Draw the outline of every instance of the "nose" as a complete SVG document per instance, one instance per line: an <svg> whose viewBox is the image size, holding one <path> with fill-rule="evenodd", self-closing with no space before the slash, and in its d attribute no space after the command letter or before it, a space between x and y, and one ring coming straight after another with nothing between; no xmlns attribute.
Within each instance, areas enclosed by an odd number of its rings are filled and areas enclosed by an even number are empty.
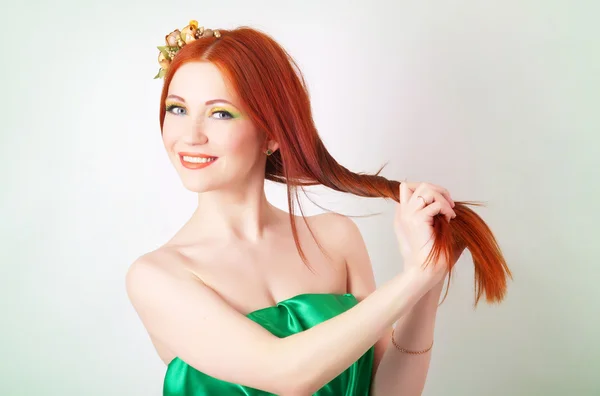
<svg viewBox="0 0 600 396"><path fill-rule="evenodd" d="M204 144L208 142L208 137L204 130L203 123L199 121L195 121L190 127L186 134L184 136L184 142L190 145L199 145Z"/></svg>

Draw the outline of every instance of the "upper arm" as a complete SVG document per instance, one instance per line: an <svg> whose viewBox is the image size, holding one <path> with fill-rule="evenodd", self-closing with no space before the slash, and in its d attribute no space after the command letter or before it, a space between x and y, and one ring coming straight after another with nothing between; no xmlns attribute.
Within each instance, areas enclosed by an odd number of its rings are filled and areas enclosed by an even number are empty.
<svg viewBox="0 0 600 396"><path fill-rule="evenodd" d="M169 267L147 256L143 256L132 264L126 276L126 287L129 298L149 334L163 344L178 357L194 368L218 379L279 393L289 385L283 382L288 379L283 362L276 360L272 353L276 338L260 325L250 320L232 308L212 290L186 270Z"/></svg>
<svg viewBox="0 0 600 396"><path fill-rule="evenodd" d="M346 262L347 280L347 288L348 292L353 294L360 301L376 290L376 284L371 261L362 235L357 225L350 218L344 217L340 220L343 224L343 231L339 235L343 235L342 246ZM373 373L375 373L388 345L391 336L392 328L390 327L375 344L374 356Z"/></svg>

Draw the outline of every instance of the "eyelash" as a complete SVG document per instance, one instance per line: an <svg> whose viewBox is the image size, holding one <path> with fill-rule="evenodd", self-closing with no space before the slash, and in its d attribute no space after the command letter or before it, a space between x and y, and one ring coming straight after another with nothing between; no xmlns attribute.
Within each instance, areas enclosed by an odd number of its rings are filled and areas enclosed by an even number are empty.
<svg viewBox="0 0 600 396"><path fill-rule="evenodd" d="M221 113L227 116L225 117L227 118L217 118L220 119L230 119L234 118L233 115L229 112L225 110L216 110L212 112L211 111L211 116L217 113Z"/></svg>
<svg viewBox="0 0 600 396"><path fill-rule="evenodd" d="M219 119L230 119L234 118L232 114L228 111L224 110L215 110L210 114L211 116L217 113L222 113L226 115L226 118L216 118ZM178 114L173 112L173 109L177 108L181 109L185 109L181 106L173 104L172 104L166 106L166 111L172 114L177 115L181 115L181 113Z"/></svg>

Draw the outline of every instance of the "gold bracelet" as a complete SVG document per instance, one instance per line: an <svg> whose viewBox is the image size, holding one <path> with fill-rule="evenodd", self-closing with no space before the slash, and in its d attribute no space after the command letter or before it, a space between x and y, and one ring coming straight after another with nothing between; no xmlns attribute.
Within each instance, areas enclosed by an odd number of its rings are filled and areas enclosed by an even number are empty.
<svg viewBox="0 0 600 396"><path fill-rule="evenodd" d="M409 354L416 355L423 354L431 350L433 346L433 340L431 346L426 349L419 351L412 351L405 349L401 347L395 342L394 338L395 326L392 331L391 340L393 345L401 352Z"/></svg>

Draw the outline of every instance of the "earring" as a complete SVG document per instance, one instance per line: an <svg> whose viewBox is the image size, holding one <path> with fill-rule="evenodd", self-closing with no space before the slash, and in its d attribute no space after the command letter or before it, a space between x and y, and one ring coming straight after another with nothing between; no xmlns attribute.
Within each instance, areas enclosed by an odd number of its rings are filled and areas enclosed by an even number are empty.
<svg viewBox="0 0 600 396"><path fill-rule="evenodd" d="M268 157L269 156L274 152L270 149L267 149L265 153Z"/></svg>

